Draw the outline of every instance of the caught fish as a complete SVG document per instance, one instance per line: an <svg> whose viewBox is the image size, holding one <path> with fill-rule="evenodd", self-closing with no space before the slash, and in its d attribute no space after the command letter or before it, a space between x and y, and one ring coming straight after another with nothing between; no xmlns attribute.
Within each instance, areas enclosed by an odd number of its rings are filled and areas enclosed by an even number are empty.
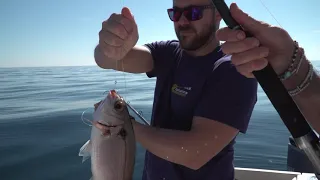
<svg viewBox="0 0 320 180"><path fill-rule="evenodd" d="M108 135L103 135L102 131L92 125L91 137L80 149L79 156L83 156L83 162L91 156L91 162L92 180L132 180L133 173L134 169L136 145L133 127L130 117L126 102L117 94L115 90L111 90L106 97L98 106L93 115L93 120L104 126L108 127Z"/></svg>

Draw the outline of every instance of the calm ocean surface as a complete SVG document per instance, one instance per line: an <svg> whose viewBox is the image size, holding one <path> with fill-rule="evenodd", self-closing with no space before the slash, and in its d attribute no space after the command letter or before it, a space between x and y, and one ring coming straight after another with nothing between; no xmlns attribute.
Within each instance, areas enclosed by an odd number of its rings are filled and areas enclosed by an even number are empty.
<svg viewBox="0 0 320 180"><path fill-rule="evenodd" d="M150 79L144 74L125 74L109 70L103 70L94 66L85 67L56 67L22 68L0 68L0 180L68 180L72 179L87 180L91 177L89 160L82 164L82 159L78 156L79 148L90 138L90 127L81 122L81 115L83 111L90 108L84 117L90 118L90 114L93 110L93 104L104 98L103 92L115 88L138 110L149 120L151 113L155 79ZM260 88L258 101L251 120L247 134L238 136L236 147L235 165L238 167L263 168L279 170L286 170L286 158L289 132ZM143 165L144 151L138 144L137 158L134 179L140 179ZM313 64L320 69L320 61ZM232 113L232 109L228 110Z"/></svg>

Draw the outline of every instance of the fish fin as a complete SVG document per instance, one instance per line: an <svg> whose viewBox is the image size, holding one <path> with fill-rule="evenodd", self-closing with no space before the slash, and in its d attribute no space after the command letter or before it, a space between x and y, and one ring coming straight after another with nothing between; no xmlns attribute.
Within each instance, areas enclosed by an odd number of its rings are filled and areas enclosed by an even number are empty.
<svg viewBox="0 0 320 180"><path fill-rule="evenodd" d="M80 154L78 155L83 157L82 162L82 163L88 159L91 155L91 149L92 147L91 142L89 139L80 149L79 153Z"/></svg>
<svg viewBox="0 0 320 180"><path fill-rule="evenodd" d="M83 156L82 161L82 163L86 161L86 160L90 158L90 156Z"/></svg>

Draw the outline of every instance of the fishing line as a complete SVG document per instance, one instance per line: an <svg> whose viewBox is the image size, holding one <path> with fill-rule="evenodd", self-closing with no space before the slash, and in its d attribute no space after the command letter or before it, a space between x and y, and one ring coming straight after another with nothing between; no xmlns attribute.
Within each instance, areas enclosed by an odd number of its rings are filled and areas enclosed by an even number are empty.
<svg viewBox="0 0 320 180"><path fill-rule="evenodd" d="M118 60L116 60L116 64L114 72L115 72L115 76L114 87L115 91L117 88L117 78L118 64ZM123 5L123 0L119 0L121 1L121 5ZM120 14L121 12L121 7L120 9Z"/></svg>
<svg viewBox="0 0 320 180"><path fill-rule="evenodd" d="M85 112L91 108L87 108L86 110L82 112L81 119L83 123L89 126L92 126L92 121L84 117ZM88 122L91 124L86 123Z"/></svg>
<svg viewBox="0 0 320 180"><path fill-rule="evenodd" d="M278 24L281 28L283 28L280 23L275 17L265 4L262 0L259 0L260 2L269 13Z"/></svg>
<svg viewBox="0 0 320 180"><path fill-rule="evenodd" d="M124 99L126 99L127 93L126 77L126 75L124 67L124 61L122 58L121 63L123 75L124 85L125 86L124 89ZM122 5L121 10L123 8L125 4L124 5L124 0L121 0L121 7Z"/></svg>
<svg viewBox="0 0 320 180"><path fill-rule="evenodd" d="M118 60L116 60L116 67L114 71L115 75L114 88L112 89L117 89L117 74L118 64Z"/></svg>
<svg viewBox="0 0 320 180"><path fill-rule="evenodd" d="M89 126L92 126L92 121L84 117L85 112L91 108L88 108L82 112L81 119L83 123ZM127 92L126 78L125 74L126 74L124 70L124 65L123 60L119 60L121 61L122 71L123 71L124 87L125 85L124 89L124 93L126 96ZM116 91L117 87L117 83L119 82L117 82L118 60L116 60L116 64L115 68L116 67L114 71L115 75L113 76L115 77L114 84L114 88ZM120 0L121 2L120 13L121 11L121 10L124 6L124 0ZM103 96L104 95L110 91L108 90L107 90L103 92Z"/></svg>
<svg viewBox="0 0 320 180"><path fill-rule="evenodd" d="M126 99L127 91L126 78L125 74L126 74L124 69L124 65L123 60L121 61L122 65L123 76L124 82L124 87L125 85L124 90L124 99Z"/></svg>

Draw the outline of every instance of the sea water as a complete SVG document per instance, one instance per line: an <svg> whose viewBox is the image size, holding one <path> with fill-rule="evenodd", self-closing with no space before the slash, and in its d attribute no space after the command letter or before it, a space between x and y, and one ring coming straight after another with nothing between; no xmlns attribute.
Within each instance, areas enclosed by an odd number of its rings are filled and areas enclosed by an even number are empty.
<svg viewBox="0 0 320 180"><path fill-rule="evenodd" d="M146 119L150 119L152 107L155 79L149 78L144 74L127 74L116 72L112 70L104 70L95 66L85 66L83 67L64 67L0 68L0 180L63 180L78 179L88 180L91 176L90 161L82 162L82 158L78 156L79 148L90 138L90 128L81 121L81 113L86 109L85 118L91 118L90 114L93 110L93 104L104 98L104 92L115 88L137 110L141 112ZM246 135L240 134L235 145L235 167L262 168L277 170L286 170L287 145L290 134L263 91L259 86L258 99ZM134 179L141 179L144 156L144 149L138 144L136 164L134 175ZM320 61L314 62L315 66L320 67Z"/></svg>

